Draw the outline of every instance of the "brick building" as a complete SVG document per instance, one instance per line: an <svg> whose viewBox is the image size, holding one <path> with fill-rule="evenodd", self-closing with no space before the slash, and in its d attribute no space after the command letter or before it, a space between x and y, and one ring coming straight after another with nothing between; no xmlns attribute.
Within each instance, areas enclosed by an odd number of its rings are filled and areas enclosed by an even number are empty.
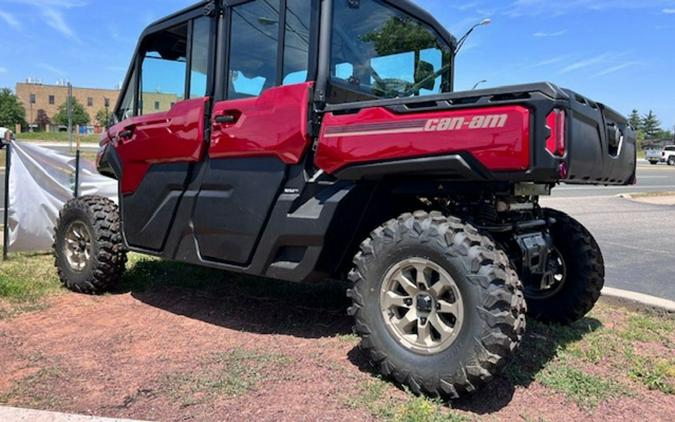
<svg viewBox="0 0 675 422"><path fill-rule="evenodd" d="M68 93L68 87L63 85L51 85L32 83L16 83L16 94L22 102L26 112L26 119L29 124L33 124L37 116L38 109L44 110L51 120L58 113L58 107L66 102ZM111 112L114 107L119 95L119 91L115 90L73 87L73 95L84 108L87 112L92 120L89 124L93 125L97 124L94 120L97 112L107 107Z"/></svg>

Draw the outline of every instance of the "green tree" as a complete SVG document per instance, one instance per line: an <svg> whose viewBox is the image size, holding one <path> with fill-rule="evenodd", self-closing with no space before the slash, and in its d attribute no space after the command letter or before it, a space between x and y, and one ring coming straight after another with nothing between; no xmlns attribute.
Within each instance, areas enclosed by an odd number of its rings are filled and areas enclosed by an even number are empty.
<svg viewBox="0 0 675 422"><path fill-rule="evenodd" d="M634 109L631 113L628 119L630 124L636 131L640 131L642 128L642 119L637 109Z"/></svg>
<svg viewBox="0 0 675 422"><path fill-rule="evenodd" d="M80 125L78 126L88 125L91 120L89 115L81 104L73 96L72 101L72 122L73 126ZM54 123L59 125L66 126L68 125L68 102L66 101L60 106L59 106L57 114L53 118Z"/></svg>
<svg viewBox="0 0 675 422"><path fill-rule="evenodd" d="M409 18L392 17L378 30L363 35L361 38L364 42L372 42L376 51L379 56L386 56L399 53L438 47L438 41L431 31L424 26Z"/></svg>
<svg viewBox="0 0 675 422"><path fill-rule="evenodd" d="M0 126L10 128L13 130L16 124L24 125L26 124L25 117L25 110L17 96L8 88L0 89Z"/></svg>
<svg viewBox="0 0 675 422"><path fill-rule="evenodd" d="M110 109L104 108L97 112L95 119L99 126L103 127L107 127L108 124L110 120L111 114L109 110Z"/></svg>
<svg viewBox="0 0 675 422"><path fill-rule="evenodd" d="M33 123L39 127L41 131L45 130L47 126L51 124L51 120L44 109L40 109L37 111L37 115L34 122Z"/></svg>
<svg viewBox="0 0 675 422"><path fill-rule="evenodd" d="M643 117L642 122L642 130L647 140L657 139L660 131L661 122L657 118L653 111L651 109L648 114Z"/></svg>

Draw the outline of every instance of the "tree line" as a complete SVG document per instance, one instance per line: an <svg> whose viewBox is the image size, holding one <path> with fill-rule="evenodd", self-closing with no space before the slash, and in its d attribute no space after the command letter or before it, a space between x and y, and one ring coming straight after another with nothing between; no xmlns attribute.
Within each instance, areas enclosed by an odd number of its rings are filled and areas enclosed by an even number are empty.
<svg viewBox="0 0 675 422"><path fill-rule="evenodd" d="M638 110L633 110L628 119L631 125L638 133L638 139L641 141L673 140L675 135L672 131L662 128L661 122L657 117L655 113L651 110L646 115L641 115Z"/></svg>
<svg viewBox="0 0 675 422"><path fill-rule="evenodd" d="M35 125L43 130L49 125L68 126L68 103L67 101L60 105L56 114L52 117L48 116L45 110L41 109L37 110L35 118L33 122L27 122L25 109L20 100L9 88L4 88L0 90L0 127L14 128L17 124L23 127L30 125ZM72 122L73 126L84 126L90 124L91 118L83 106L73 96L72 100ZM106 109L102 109L95 115L95 121L101 126L105 127L110 119L110 112Z"/></svg>

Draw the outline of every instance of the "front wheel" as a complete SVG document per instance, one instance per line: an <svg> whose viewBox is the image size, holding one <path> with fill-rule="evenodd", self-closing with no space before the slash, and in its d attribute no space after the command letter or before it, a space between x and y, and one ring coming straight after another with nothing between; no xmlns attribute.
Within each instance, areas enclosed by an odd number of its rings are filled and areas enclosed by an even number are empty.
<svg viewBox="0 0 675 422"><path fill-rule="evenodd" d="M670 158L669 156L669 160L668 158L667 164L671 166L675 166L675 157L671 156Z"/></svg>
<svg viewBox="0 0 675 422"><path fill-rule="evenodd" d="M544 215L555 222L550 228L553 246L548 261L549 273L540 281L525 282L525 295L530 315L539 321L569 324L582 318L592 309L599 298L604 284L605 268L602 253L597 243L588 230L576 220L559 211L546 209Z"/></svg>
<svg viewBox="0 0 675 422"><path fill-rule="evenodd" d="M362 338L361 346L380 373L411 389L414 393L451 398L473 391L493 378L509 359L521 340L525 327L526 306L520 283L505 254L495 248L494 243L471 226L440 214L420 212L406 214L379 227L362 243L360 252L355 257L350 279L354 284L348 293L354 303L348 312L355 317L355 330Z"/></svg>
<svg viewBox="0 0 675 422"><path fill-rule="evenodd" d="M56 227L53 251L59 276L65 287L76 292L90 294L101 294L119 282L124 271L127 258L122 236L119 212L116 204L105 198L93 196L87 196L71 200L65 204L60 213Z"/></svg>
<svg viewBox="0 0 675 422"><path fill-rule="evenodd" d="M658 163L658 161L650 161L650 164L653 165L657 165Z"/></svg>

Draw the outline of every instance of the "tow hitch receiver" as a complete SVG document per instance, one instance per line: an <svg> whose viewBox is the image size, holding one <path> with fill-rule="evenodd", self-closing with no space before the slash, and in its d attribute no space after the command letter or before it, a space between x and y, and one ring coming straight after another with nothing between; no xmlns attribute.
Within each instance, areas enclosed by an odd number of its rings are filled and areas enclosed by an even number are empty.
<svg viewBox="0 0 675 422"><path fill-rule="evenodd" d="M552 248L552 238L547 234L541 233L530 233L515 236L517 243L521 250L521 254L522 258L521 265L524 279L548 279L548 277L544 277L549 270L548 261L550 252Z"/></svg>

